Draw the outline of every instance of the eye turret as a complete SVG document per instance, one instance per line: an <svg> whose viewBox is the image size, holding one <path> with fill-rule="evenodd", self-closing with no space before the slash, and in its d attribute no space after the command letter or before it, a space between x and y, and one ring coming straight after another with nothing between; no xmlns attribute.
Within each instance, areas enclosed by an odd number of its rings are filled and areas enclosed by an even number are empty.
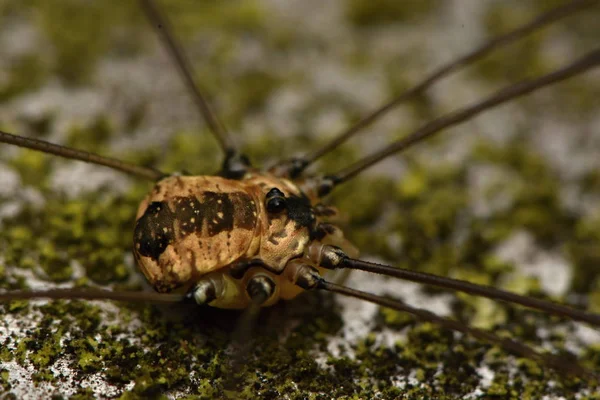
<svg viewBox="0 0 600 400"><path fill-rule="evenodd" d="M285 196L283 192L276 188L272 188L266 195L266 211L272 214L276 214L280 213L286 209L287 205Z"/></svg>

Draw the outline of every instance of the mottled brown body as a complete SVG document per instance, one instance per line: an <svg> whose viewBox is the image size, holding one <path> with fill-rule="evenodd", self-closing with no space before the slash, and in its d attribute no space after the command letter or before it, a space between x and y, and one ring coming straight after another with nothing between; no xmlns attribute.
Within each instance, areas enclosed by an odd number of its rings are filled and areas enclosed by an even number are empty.
<svg viewBox="0 0 600 400"><path fill-rule="evenodd" d="M134 254L138 265L152 286L159 292L166 292L181 288L187 290L202 277L212 274L227 275L224 279L225 285L240 286L239 298L220 299L215 305L229 308L246 305L247 299L242 288L249 277L258 272L269 275L277 284L278 293L267 304L272 304L280 298L291 298L303 291L281 275L288 261L304 255L318 221L310 201L297 186L288 180L276 177L268 173L250 172L242 180L232 180L214 176L172 176L160 180L138 209L134 238ZM277 188L284 193L287 203L286 211L278 214L269 213L265 208L265 197L272 188ZM243 277L232 278L228 273L228 268L241 263L256 263L256 267L248 268Z"/></svg>
<svg viewBox="0 0 600 400"><path fill-rule="evenodd" d="M192 282L202 275L226 265L256 250L258 244L256 235L258 215L257 200L237 182L217 177L193 177L175 176L161 180L141 204L137 214L134 241L134 253L140 267L151 284L160 292L165 292Z"/></svg>

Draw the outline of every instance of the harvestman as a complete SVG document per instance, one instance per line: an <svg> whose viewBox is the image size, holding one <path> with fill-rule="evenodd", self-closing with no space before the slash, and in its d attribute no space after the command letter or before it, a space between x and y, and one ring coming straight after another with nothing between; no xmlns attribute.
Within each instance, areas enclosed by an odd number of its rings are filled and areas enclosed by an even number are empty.
<svg viewBox="0 0 600 400"><path fill-rule="evenodd" d="M45 291L13 291L0 294L0 301L31 298L94 299L159 303L192 302L224 308L248 308L255 310L283 299L290 299L305 290L322 290L346 295L411 314L422 320L490 342L518 355L536 360L563 373L594 375L578 364L549 354L542 354L525 345L406 304L400 301L367 293L330 282L321 277L324 271L338 269L361 270L516 304L600 327L600 316L566 306L464 281L369 262L353 258L352 246L345 240L341 231L329 221L337 212L320 201L337 187L371 166L447 128L461 123L482 112L548 85L570 78L600 65L600 48L551 73L511 85L476 103L433 120L402 139L333 174L306 177L302 174L308 166L402 102L424 91L436 81L482 57L493 49L511 42L550 23L598 2L594 1L574 1L546 13L520 28L494 39L467 55L437 70L425 80L371 113L313 154L284 161L267 171L255 169L238 150L229 134L213 112L193 79L187 60L170 32L170 28L151 0L142 0L142 6L173 58L202 115L225 155L222 168L218 176L179 176L35 139L0 132L0 141L64 157L101 165L156 182L156 186L139 207L134 236L134 254L138 265L158 293L124 292L87 289L53 289ZM166 293L183 287L185 294Z"/></svg>

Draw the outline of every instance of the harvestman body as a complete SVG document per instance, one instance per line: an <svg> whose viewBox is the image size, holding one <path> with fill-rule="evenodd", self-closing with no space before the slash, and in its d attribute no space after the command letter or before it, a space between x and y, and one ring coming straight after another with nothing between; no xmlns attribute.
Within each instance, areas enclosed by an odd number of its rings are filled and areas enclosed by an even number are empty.
<svg viewBox="0 0 600 400"><path fill-rule="evenodd" d="M106 166L155 181L155 187L138 208L134 236L134 253L137 264L157 293L116 292L86 289L51 290L43 292L9 292L0 294L0 300L5 301L21 298L73 298L163 302L189 301L224 308L266 307L282 299L292 299L304 290L319 289L339 293L410 313L421 319L491 342L522 356L537 360L562 372L582 374L594 374L577 364L551 355L541 354L522 344L407 305L401 302L327 282L321 274L328 269L358 269L509 302L600 326L600 316L566 306L467 282L358 260L356 251L334 224L336 210L322 204L321 200L336 187L377 162L449 127L460 123L486 110L547 85L575 76L600 65L600 49L591 52L563 68L546 75L510 86L477 103L434 120L404 138L332 175L309 177L301 176L306 167L398 104L428 88L434 82L460 67L474 61L498 46L511 42L547 24L588 6L595 5L598 1L574 1L540 16L530 23L493 40L466 56L441 68L421 83L364 118L314 154L280 163L269 171L255 170L238 151L195 84L185 58L170 33L168 25L150 0L144 0L143 8L160 33L193 95L199 109L225 153L225 162L218 176L170 176L156 170L37 140L0 132L0 141L61 156Z"/></svg>
<svg viewBox="0 0 600 400"><path fill-rule="evenodd" d="M329 243L347 249L352 249L338 228L320 221L335 213L334 209L321 207L320 213L313 210L314 195L309 197L291 181L256 171L249 171L239 181L211 176L173 176L161 180L139 207L134 235L134 254L138 265L154 288L161 293L182 287L188 290L195 284L194 297L198 303L224 308L244 308L249 305L251 288L257 285L265 285L267 299L262 305L272 305L280 299L290 299L301 293L301 288L295 285L302 268L318 267L322 243Z"/></svg>

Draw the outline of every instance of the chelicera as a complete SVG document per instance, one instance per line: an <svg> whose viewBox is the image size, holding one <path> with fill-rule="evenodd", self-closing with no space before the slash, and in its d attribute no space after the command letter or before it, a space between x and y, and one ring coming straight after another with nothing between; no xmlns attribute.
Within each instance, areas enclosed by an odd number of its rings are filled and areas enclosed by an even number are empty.
<svg viewBox="0 0 600 400"><path fill-rule="evenodd" d="M434 120L412 134L336 173L328 175L305 176L304 171L313 162L369 124L395 105L424 90L441 77L493 48L517 38L590 2L577 2L552 11L529 24L489 43L465 57L442 68L418 85L372 113L315 153L282 162L267 171L254 168L238 149L209 106L195 84L184 56L170 33L168 25L150 0L141 3L172 54L206 121L222 148L225 158L222 168L216 176L169 175L156 170L37 140L0 132L0 141L69 158L82 160L155 181L155 187L142 202L137 213L134 235L134 255L138 266L158 294L123 293L89 290L51 290L43 292L8 292L0 295L1 300L42 297L59 298L117 299L130 301L191 302L223 308L242 308L272 305L281 299L291 299L306 290L323 290L342 294L410 313L424 320L489 341L517 354L537 360L549 366L568 373L591 374L578 364L545 354L541 354L524 345L405 304L398 301L351 289L326 280L323 276L325 271L339 269L358 269L501 300L600 326L600 316L565 306L463 281L410 271L360 260L354 248L335 224L336 209L323 204L325 197L335 188L381 160L490 108L548 85L577 75L600 64L600 50L595 50L555 72L510 86L475 104Z"/></svg>

